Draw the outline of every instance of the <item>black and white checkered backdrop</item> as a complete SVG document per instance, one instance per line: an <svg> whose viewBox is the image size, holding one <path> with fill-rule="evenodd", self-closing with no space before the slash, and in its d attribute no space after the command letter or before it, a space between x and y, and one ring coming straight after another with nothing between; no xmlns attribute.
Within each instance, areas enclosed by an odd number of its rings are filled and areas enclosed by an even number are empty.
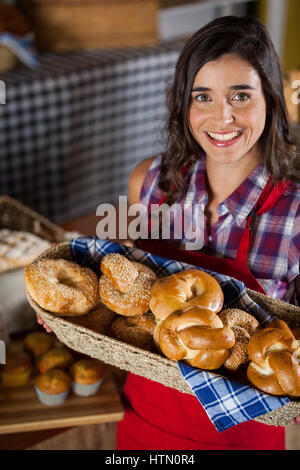
<svg viewBox="0 0 300 470"><path fill-rule="evenodd" d="M32 71L22 66L0 76L6 85L6 104L0 105L0 193L12 196L58 223L90 213L95 213L97 206L104 202L118 202L119 195L126 195L129 175L131 171L138 162L161 151L163 145L161 135L166 116L165 93L166 86L173 74L178 55L182 45L178 43L167 43L160 46L125 50L94 50L42 55L40 70Z"/></svg>

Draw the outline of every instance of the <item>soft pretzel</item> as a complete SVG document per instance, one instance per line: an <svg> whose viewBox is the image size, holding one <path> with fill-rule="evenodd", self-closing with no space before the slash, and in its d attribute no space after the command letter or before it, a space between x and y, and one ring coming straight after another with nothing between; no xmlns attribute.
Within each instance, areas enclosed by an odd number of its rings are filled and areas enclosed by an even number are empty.
<svg viewBox="0 0 300 470"><path fill-rule="evenodd" d="M138 275L138 271L134 263L129 260L124 256L118 253L111 253L104 256L101 262L101 272L105 275L110 279L117 290L124 293L129 291L133 286L134 282Z"/></svg>
<svg viewBox="0 0 300 470"><path fill-rule="evenodd" d="M151 289L154 282L157 278L154 272L149 267L137 262L131 262L138 273L137 277L136 277L132 287L126 292L120 292L114 285L111 279L110 279L104 274L100 277L99 288L100 297L103 303L114 312L121 315L130 316L141 315L149 311L149 302Z"/></svg>
<svg viewBox="0 0 300 470"><path fill-rule="evenodd" d="M217 280L207 273L197 269L187 269L175 274L161 278L156 281L153 286L151 292L149 305L151 310L158 320L163 320L168 317L171 313L179 310L183 310L189 307L196 306L202 307L218 313L221 309L224 301L223 292Z"/></svg>
<svg viewBox="0 0 300 470"><path fill-rule="evenodd" d="M224 365L227 369L236 370L242 364L246 363L248 360L248 352L247 348L249 340L260 326L258 321L253 316L242 310L238 309L227 309L222 311L219 315L224 325L230 327L234 333L235 337L235 344L229 353L229 358L225 361Z"/></svg>
<svg viewBox="0 0 300 470"><path fill-rule="evenodd" d="M54 313L66 316L70 316L81 315L89 312L96 304L99 297L98 290L98 279L96 274L89 268L80 266L72 261L67 261L63 259L42 259L26 267L24 271L24 277L26 289L35 302L44 309Z"/></svg>
<svg viewBox="0 0 300 470"><path fill-rule="evenodd" d="M265 328L256 332L249 341L248 348L249 357L251 361L247 370L247 376L250 382L259 389L267 393L274 395L288 395L296 397L300 395L300 348L298 343L287 324L281 320L274 320L268 324Z"/></svg>
<svg viewBox="0 0 300 470"><path fill-rule="evenodd" d="M227 359L229 355L229 349L233 347L235 342L234 334L230 327L224 326L217 314L205 308L200 308L195 306L182 311L175 311L157 325L154 332L154 340L164 355L170 359L178 361L183 360L192 366L203 369L209 370L218 369Z"/></svg>

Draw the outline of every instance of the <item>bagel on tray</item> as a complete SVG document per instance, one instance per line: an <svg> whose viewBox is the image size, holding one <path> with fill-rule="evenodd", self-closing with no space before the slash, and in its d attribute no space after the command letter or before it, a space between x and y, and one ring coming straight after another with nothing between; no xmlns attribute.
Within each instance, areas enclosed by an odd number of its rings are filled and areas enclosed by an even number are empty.
<svg viewBox="0 0 300 470"><path fill-rule="evenodd" d="M99 298L98 289L98 276L89 268L80 266L75 262L62 259L41 259L31 264L24 269L24 276L25 286L29 294L36 303L42 308L58 315L69 316L83 315L89 312L96 304Z"/></svg>
<svg viewBox="0 0 300 470"><path fill-rule="evenodd" d="M110 309L117 314L127 316L132 316L141 315L149 311L149 306L150 294L152 286L157 277L153 271L148 267L140 262L130 261L124 256L116 253L112 253L103 257L101 264L101 268L102 274L99 281L99 292L101 301Z"/></svg>

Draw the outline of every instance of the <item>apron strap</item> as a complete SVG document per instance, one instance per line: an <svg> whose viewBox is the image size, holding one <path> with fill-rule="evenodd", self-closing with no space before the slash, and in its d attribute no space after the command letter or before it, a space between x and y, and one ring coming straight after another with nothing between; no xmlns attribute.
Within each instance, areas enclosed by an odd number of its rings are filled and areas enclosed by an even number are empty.
<svg viewBox="0 0 300 470"><path fill-rule="evenodd" d="M240 242L236 257L235 259L240 262L243 262L247 264L247 255L249 250L252 232L253 232L256 216L263 214L267 212L274 207L290 184L289 179L283 182L279 182L271 189L271 176L270 176L255 206L250 213L247 219L246 229L245 229Z"/></svg>

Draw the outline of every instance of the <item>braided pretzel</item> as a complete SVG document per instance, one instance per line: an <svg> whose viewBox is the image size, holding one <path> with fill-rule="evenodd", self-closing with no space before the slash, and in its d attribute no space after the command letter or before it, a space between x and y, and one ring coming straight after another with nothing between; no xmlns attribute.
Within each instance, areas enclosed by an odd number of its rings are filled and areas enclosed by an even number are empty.
<svg viewBox="0 0 300 470"><path fill-rule="evenodd" d="M281 395L300 396L300 348L298 342L294 337L287 324L281 320L274 320L265 328L256 332L250 340L248 346L248 352L251 362L248 367L247 372L247 376L250 382L259 389L267 393L274 395Z"/></svg>
<svg viewBox="0 0 300 470"><path fill-rule="evenodd" d="M184 360L192 366L208 370L218 369L225 362L229 355L229 349L233 347L235 340L233 331L228 327L223 327L223 324L217 314L207 309L201 308L195 306L183 311L175 311L157 325L154 332L154 341L164 355L173 360Z"/></svg>
<svg viewBox="0 0 300 470"><path fill-rule="evenodd" d="M235 337L235 344L229 353L229 358L225 361L224 366L228 369L233 370L237 370L240 365L246 363L248 360L248 353L247 348L249 340L260 326L258 321L253 316L242 310L238 309L225 309L219 315L219 317L222 321L224 325L230 327L234 333Z"/></svg>
<svg viewBox="0 0 300 470"><path fill-rule="evenodd" d="M159 279L153 284L151 292L149 305L151 310L158 320L163 320L168 317L171 313L180 310L184 310L189 307L197 306L208 309L214 312L219 312L222 307L224 298L222 289L217 280L207 273L197 269L186 269L178 273L165 277Z"/></svg>

